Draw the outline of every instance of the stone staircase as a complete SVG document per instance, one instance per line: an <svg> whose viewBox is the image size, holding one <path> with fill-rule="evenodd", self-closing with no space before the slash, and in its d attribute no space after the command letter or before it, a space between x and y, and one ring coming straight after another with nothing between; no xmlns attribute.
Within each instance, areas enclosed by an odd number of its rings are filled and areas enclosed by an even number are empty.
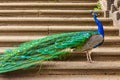
<svg viewBox="0 0 120 80"><path fill-rule="evenodd" d="M80 31L97 30L97 27L94 21L92 16L90 14L90 10L94 10L93 9L97 4L97 0L0 0L0 53L3 54L6 49L13 49L22 43L44 37L52 34L66 32L76 31ZM103 24L105 29L105 40L104 44L100 47L92 50L92 57L94 62L89 64L86 60L86 58L85 54L80 54L72 53L67 60L63 61L56 61L44 62L42 68L39 72L39 68L26 70L20 70L8 73L3 75L1 73L0 78L0 80L119 80L120 78L120 37L118 36L119 32L118 28L114 26L113 27L113 23L112 19L104 17L104 11L95 11L100 14L99 19Z"/></svg>

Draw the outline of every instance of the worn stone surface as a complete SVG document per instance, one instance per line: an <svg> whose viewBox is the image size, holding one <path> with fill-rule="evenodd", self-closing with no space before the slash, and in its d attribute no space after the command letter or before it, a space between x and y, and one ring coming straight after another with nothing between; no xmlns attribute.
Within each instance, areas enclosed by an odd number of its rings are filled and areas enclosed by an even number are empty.
<svg viewBox="0 0 120 80"><path fill-rule="evenodd" d="M101 5L102 9L106 11L107 9L107 0L99 0Z"/></svg>
<svg viewBox="0 0 120 80"><path fill-rule="evenodd" d="M102 6L102 9L105 10L110 10L111 8L111 6L114 2L114 0L99 0Z"/></svg>
<svg viewBox="0 0 120 80"><path fill-rule="evenodd" d="M119 36L120 34L120 0L113 0L115 1L111 4L111 8L109 12L110 12L110 16L113 20L114 27L115 26L119 28Z"/></svg>
<svg viewBox="0 0 120 80"><path fill-rule="evenodd" d="M120 5L120 0L115 0L114 3L114 4L117 9Z"/></svg>
<svg viewBox="0 0 120 80"><path fill-rule="evenodd" d="M119 36L120 34L120 11L116 11L112 13L111 16L112 17L114 26L118 27L119 29Z"/></svg>

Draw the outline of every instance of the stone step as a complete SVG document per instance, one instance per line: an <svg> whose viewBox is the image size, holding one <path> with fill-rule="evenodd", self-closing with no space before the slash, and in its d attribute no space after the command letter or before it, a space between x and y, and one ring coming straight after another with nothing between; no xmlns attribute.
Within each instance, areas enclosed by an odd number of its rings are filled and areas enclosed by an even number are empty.
<svg viewBox="0 0 120 80"><path fill-rule="evenodd" d="M79 18L78 17L82 18L80 17L92 17L90 14L91 10L0 10L0 17L69 17L67 18L72 17L74 18L75 17ZM96 12L100 15L97 17L104 17L104 11L93 11Z"/></svg>
<svg viewBox="0 0 120 80"><path fill-rule="evenodd" d="M40 73L38 74L43 76L44 75L49 75L50 78L50 75L85 75L89 76L92 75L90 76L94 75L98 76L103 75L107 76L107 75L111 76L109 75L120 75L120 70L116 70L112 69L113 70L105 69L107 70L103 69L93 69L95 70L91 69L87 69L83 70L82 68L81 70L75 69L70 70L62 69L64 70L53 69L55 70L47 69L49 70L45 69L41 69L39 72L39 69L30 69L26 70L20 70L10 73L11 74L17 74L22 75L34 73ZM101 80L101 78L99 79L91 79L94 80ZM87 80L90 80L88 79L86 77L86 79L85 80L87 79ZM59 80L58 78L57 80ZM78 80L77 78L76 80ZM104 80L103 78L102 80ZM113 78L112 80L114 80Z"/></svg>
<svg viewBox="0 0 120 80"><path fill-rule="evenodd" d="M96 55L95 56L97 55L102 56L100 55L105 56L113 56L111 57L116 56L120 56L120 47L99 47L92 50L92 55ZM18 47L0 47L0 54L6 53L4 52L9 49L14 49ZM78 55L81 53L79 52L75 52L71 53L71 54L80 56L82 55ZM117 58L116 57L116 59L117 59Z"/></svg>
<svg viewBox="0 0 120 80"><path fill-rule="evenodd" d="M0 1L2 4L2 2L6 3L4 2L47 2L47 3L51 2L55 2L59 3L57 2L62 3L73 2L71 3L76 2L74 3L78 2L81 3L87 2L85 3L91 3L99 1L97 0L84 0L86 1L82 0L2 0Z"/></svg>
<svg viewBox="0 0 120 80"><path fill-rule="evenodd" d="M84 69L82 70L91 69L120 69L119 66L120 68L120 61L93 61L93 63L91 63L84 61L86 62L80 61L82 62L68 61L64 61L66 62L60 61L55 61L57 62L53 61L48 61L50 62L43 62L43 66L47 66L42 68L45 69L70 69L68 70L77 69Z"/></svg>
<svg viewBox="0 0 120 80"><path fill-rule="evenodd" d="M105 38L105 43L104 41L103 46L109 46L107 47L111 46L116 47L120 47L120 37L118 36L109 36Z"/></svg>
<svg viewBox="0 0 120 80"><path fill-rule="evenodd" d="M0 47L5 47L9 46L7 47L13 46L17 46L22 43L25 42L37 39L43 38L46 37L42 35L41 37L41 35L37 36L36 35L33 35L29 36L0 36L0 45L1 43ZM104 46L111 47L111 46L115 47L117 47L115 46L120 47L120 37L116 36L107 36L106 35L105 40L102 46Z"/></svg>
<svg viewBox="0 0 120 80"><path fill-rule="evenodd" d="M31 73L33 74L28 73L28 75L27 73L25 77L23 74L25 73L21 73L13 74L15 73L11 74L5 74L9 77L0 76L2 77L0 79L5 80L8 78L14 80L31 80L29 79L34 80L40 80L38 79L45 80L49 80L47 79L52 80L102 80L100 79L105 80L111 80L109 79L115 80L119 80L120 79L120 75L112 75L114 74L110 75L40 75L39 73L37 74L38 73L35 74Z"/></svg>
<svg viewBox="0 0 120 80"><path fill-rule="evenodd" d="M80 62L76 61L47 61L42 63L42 69L46 69L49 70L47 69L52 70L82 70L80 69L87 70L95 70L95 69L99 70L104 69L105 70L112 69L112 70L116 69L120 70L119 66L120 68L120 61L106 61L102 60L104 61L94 61L91 63L90 63L86 61L78 61Z"/></svg>
<svg viewBox="0 0 120 80"><path fill-rule="evenodd" d="M35 35L47 34L45 35L59 33L69 32L84 31L93 31L97 30L98 27L96 26L0 26L0 34L1 36L6 35L11 36L9 35L23 36L21 35L25 36L25 35L27 36L32 35L30 36ZM110 36L117 36L119 33L119 29L117 27L109 26L104 26L105 31L105 35Z"/></svg>
<svg viewBox="0 0 120 80"><path fill-rule="evenodd" d="M24 26L22 25L27 26L34 26L32 25L36 26L34 25L38 26L36 25L43 26L43 25L46 26L62 26L60 25L64 26L62 25L67 26L65 25L74 26L72 25L77 26L84 26L82 25L86 26L91 25L91 26L96 25L93 18L63 18L51 17L53 18L47 17L26 17L28 18L24 17L1 17L0 20L0 25L2 26L6 26L10 25L8 26L12 25L11 26L15 25L20 26L20 25ZM99 19L103 24L105 26L109 26L113 25L113 23L112 19L108 18L99 18Z"/></svg>
<svg viewBox="0 0 120 80"><path fill-rule="evenodd" d="M68 27L62 26L59 27L55 26L49 26L49 34L53 34L67 32L80 31L95 31L99 28L96 26L66 26ZM119 32L119 29L116 27L104 26L105 31L105 35L108 36L118 36Z"/></svg>
<svg viewBox="0 0 120 80"><path fill-rule="evenodd" d="M55 9L60 10L58 9L63 10L70 10L68 9L73 10L92 10L96 7L97 3L39 3L35 2L37 3L32 2L28 3L29 2L24 3L26 2L22 3L0 3L0 10L17 10L21 9L24 10L22 9L27 10L29 9L34 10L44 10L42 9L47 10L45 9L49 10L47 9L52 9L55 10L53 9L57 10Z"/></svg>

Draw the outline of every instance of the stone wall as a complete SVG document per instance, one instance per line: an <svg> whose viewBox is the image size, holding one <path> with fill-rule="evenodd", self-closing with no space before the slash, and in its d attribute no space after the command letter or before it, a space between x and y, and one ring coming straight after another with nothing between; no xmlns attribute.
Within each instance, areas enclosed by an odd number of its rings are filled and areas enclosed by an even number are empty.
<svg viewBox="0 0 120 80"><path fill-rule="evenodd" d="M120 0L114 0L113 4L111 4L110 15L110 16L113 20L114 26L119 27L119 32L120 30ZM120 31L119 34L120 36Z"/></svg>
<svg viewBox="0 0 120 80"><path fill-rule="evenodd" d="M102 6L102 9L108 11L106 10L110 10L111 6L112 3L113 5L114 0L99 0Z"/></svg>
<svg viewBox="0 0 120 80"><path fill-rule="evenodd" d="M110 17L114 20L113 21L114 26L119 27L119 32L120 30L120 0L100 0L101 6L102 4L102 8L106 13L106 17ZM120 33L119 34L120 36Z"/></svg>
<svg viewBox="0 0 120 80"><path fill-rule="evenodd" d="M105 12L105 17L109 17L110 15L109 16L109 12L111 9L111 5L113 4L114 0L99 0L100 3L102 8Z"/></svg>

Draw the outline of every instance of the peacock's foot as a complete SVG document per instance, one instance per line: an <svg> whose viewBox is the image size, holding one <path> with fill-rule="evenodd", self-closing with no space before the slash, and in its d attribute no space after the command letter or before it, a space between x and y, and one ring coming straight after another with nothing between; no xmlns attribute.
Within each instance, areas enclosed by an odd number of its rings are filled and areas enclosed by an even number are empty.
<svg viewBox="0 0 120 80"><path fill-rule="evenodd" d="M91 56L91 51L89 50L87 51L86 52L87 61L91 63L93 62Z"/></svg>

